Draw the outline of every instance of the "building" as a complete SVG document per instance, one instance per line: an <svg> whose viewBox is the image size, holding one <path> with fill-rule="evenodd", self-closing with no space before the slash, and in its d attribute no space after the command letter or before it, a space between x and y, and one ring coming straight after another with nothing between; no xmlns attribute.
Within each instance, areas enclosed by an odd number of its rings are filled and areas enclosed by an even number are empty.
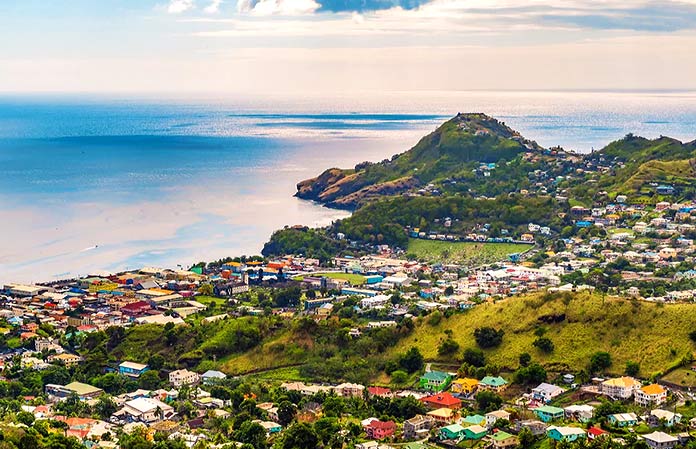
<svg viewBox="0 0 696 449"><path fill-rule="evenodd" d="M112 415L112 421L121 422L136 422L151 423L159 421L166 420L173 418L176 414L173 408L165 403L153 398L141 397L125 403L123 408Z"/></svg>
<svg viewBox="0 0 696 449"><path fill-rule="evenodd" d="M536 420L525 420L521 421L517 421L515 428L517 432L518 432L525 428L530 430L530 431L534 436L538 436L546 433L548 426L543 422Z"/></svg>
<svg viewBox="0 0 696 449"><path fill-rule="evenodd" d="M491 376L485 376L479 383L479 388L496 392L501 392L507 388L508 384L506 380L499 376L495 377Z"/></svg>
<svg viewBox="0 0 696 449"><path fill-rule="evenodd" d="M564 410L560 408L551 406L542 406L535 409L534 408L534 412L541 421L547 423L552 421L559 420L564 418Z"/></svg>
<svg viewBox="0 0 696 449"><path fill-rule="evenodd" d="M201 376L201 380L203 384L207 385L211 385L223 381L227 376L223 373L219 371L213 370L208 370Z"/></svg>
<svg viewBox="0 0 696 449"><path fill-rule="evenodd" d="M427 416L433 419L437 424L444 425L450 424L455 422L459 417L459 413L455 410L448 408L443 407L427 412Z"/></svg>
<svg viewBox="0 0 696 449"><path fill-rule="evenodd" d="M489 439L492 445L493 449L509 449L516 448L519 442L518 438L515 436L503 431L498 431L489 436Z"/></svg>
<svg viewBox="0 0 696 449"><path fill-rule="evenodd" d="M578 405L572 405L564 408L565 416L566 419L584 423L592 419L594 412L594 407L584 404Z"/></svg>
<svg viewBox="0 0 696 449"><path fill-rule="evenodd" d="M464 428L464 438L471 440L478 440L483 438L488 434L488 429L482 426L478 425L472 425Z"/></svg>
<svg viewBox="0 0 696 449"><path fill-rule="evenodd" d="M454 410L459 410L461 407L461 400L451 395L450 393L446 392L424 397L420 399L424 404L430 408L434 409L441 408L448 408Z"/></svg>
<svg viewBox="0 0 696 449"><path fill-rule="evenodd" d="M662 425L666 427L672 427L676 424L680 423L682 418L682 414L675 413L667 410L657 409L653 409L647 418L647 422L649 426L654 427L658 427Z"/></svg>
<svg viewBox="0 0 696 449"><path fill-rule="evenodd" d="M464 434L464 427L458 424L450 424L452 425L445 426L440 429L439 436L440 440L458 440L462 438Z"/></svg>
<svg viewBox="0 0 696 449"><path fill-rule="evenodd" d="M133 362L126 361L119 364L119 373L126 376L130 377L137 378L142 374L149 369L148 364L141 364Z"/></svg>
<svg viewBox="0 0 696 449"><path fill-rule="evenodd" d="M474 393L478 386L479 382L477 379L467 378L460 378L455 380L451 384L451 389L452 393L464 395L468 396Z"/></svg>
<svg viewBox="0 0 696 449"><path fill-rule="evenodd" d="M632 397L635 391L641 387L641 382L631 377L626 376L618 378L610 379L601 383L601 393L615 399L628 399Z"/></svg>
<svg viewBox="0 0 696 449"><path fill-rule="evenodd" d="M52 384L47 384L45 388L46 393L50 396L53 396L59 398L65 398L75 394L82 400L86 400L98 397L105 392L102 389L86 384L78 382L73 382L64 386Z"/></svg>
<svg viewBox="0 0 696 449"><path fill-rule="evenodd" d="M642 436L643 439L651 449L671 449L675 447L679 441L676 437L663 432L656 431L652 433L648 434Z"/></svg>
<svg viewBox="0 0 696 449"><path fill-rule="evenodd" d="M504 410L498 410L490 412L485 414L486 422L486 427L491 428L495 425L498 420L505 420L509 421L511 414Z"/></svg>
<svg viewBox="0 0 696 449"><path fill-rule="evenodd" d="M334 389L338 395L345 397L361 397L366 388L362 385L349 383L344 383L336 386Z"/></svg>
<svg viewBox="0 0 696 449"><path fill-rule="evenodd" d="M667 401L667 391L663 387L658 384L652 384L650 385L644 386L634 391L634 399L637 404L646 407L657 406Z"/></svg>
<svg viewBox="0 0 696 449"><path fill-rule="evenodd" d="M608 416L608 419L611 425L618 427L632 427L636 425L638 421L638 416L634 413L620 413L618 414L613 414Z"/></svg>
<svg viewBox="0 0 696 449"><path fill-rule="evenodd" d="M436 421L434 417L426 415L417 415L412 418L404 421L403 426L403 437L406 439L421 439L426 438L430 431L435 425ZM445 409L447 410L452 411L449 409Z"/></svg>
<svg viewBox="0 0 696 449"><path fill-rule="evenodd" d="M582 429L575 427L566 427L552 426L547 429L546 433L549 438L555 441L562 441L571 442L576 441L580 439L586 438L586 432Z"/></svg>
<svg viewBox="0 0 696 449"><path fill-rule="evenodd" d="M395 422L390 420L386 421L374 420L367 424L364 428L368 438L372 439L379 440L392 436L396 430L396 426Z"/></svg>
<svg viewBox="0 0 696 449"><path fill-rule="evenodd" d="M181 387L185 385L192 385L198 383L200 379L198 374L185 369L180 370L172 371L169 375L169 383L176 387Z"/></svg>
<svg viewBox="0 0 696 449"><path fill-rule="evenodd" d="M565 392L565 390L555 385L550 384L546 383L542 383L532 390L532 394L533 398L539 401L546 403L550 402L552 399L560 395Z"/></svg>
<svg viewBox="0 0 696 449"><path fill-rule="evenodd" d="M420 377L419 384L420 388L429 391L439 392L444 391L448 387L450 382L452 378L448 373L437 371L430 371L425 373Z"/></svg>
<svg viewBox="0 0 696 449"><path fill-rule="evenodd" d="M69 368L75 366L84 360L81 357L74 354L65 353L60 354L50 355L47 359L49 363L56 363L64 366Z"/></svg>

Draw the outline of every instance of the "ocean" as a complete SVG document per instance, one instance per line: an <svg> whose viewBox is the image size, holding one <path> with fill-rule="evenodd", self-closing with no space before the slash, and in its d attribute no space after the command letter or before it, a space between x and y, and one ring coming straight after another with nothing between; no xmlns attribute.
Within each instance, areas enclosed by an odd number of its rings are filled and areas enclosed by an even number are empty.
<svg viewBox="0 0 696 449"><path fill-rule="evenodd" d="M66 96L0 96L0 282L35 282L105 271L114 272L143 266L186 267L195 262L258 252L275 228L296 224L319 226L348 215L294 198L295 184L330 167L349 167L366 160L377 161L406 150L443 121L459 112L486 112L544 146L559 145L582 153L598 149L630 132L648 137L667 135L686 141L696 139L696 92L393 92L335 96L331 98L285 97L178 100Z"/></svg>

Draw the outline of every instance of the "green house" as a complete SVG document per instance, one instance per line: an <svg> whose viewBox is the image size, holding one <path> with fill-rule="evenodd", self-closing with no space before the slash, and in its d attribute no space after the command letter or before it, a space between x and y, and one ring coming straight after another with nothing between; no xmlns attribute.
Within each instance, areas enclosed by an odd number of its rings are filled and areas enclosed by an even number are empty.
<svg viewBox="0 0 696 449"><path fill-rule="evenodd" d="M479 383L479 387L485 389L491 390L497 392L503 391L508 385L508 382L500 376L485 376Z"/></svg>
<svg viewBox="0 0 696 449"><path fill-rule="evenodd" d="M548 422L556 420L563 419L564 415L564 410L560 408L551 406L542 406L535 409L534 412L540 420L544 422Z"/></svg>
<svg viewBox="0 0 696 449"><path fill-rule="evenodd" d="M438 371L431 371L427 372L420 377L419 384L420 388L426 390L436 392L440 392L445 390L449 385L453 377L447 373Z"/></svg>
<svg viewBox="0 0 696 449"><path fill-rule="evenodd" d="M481 439L487 435L488 429L482 426L478 425L475 425L464 428L464 436L466 439L475 440Z"/></svg>
<svg viewBox="0 0 696 449"><path fill-rule="evenodd" d="M464 418L463 417L462 423L464 426L477 425L481 426L485 425L486 421L486 417L481 415L475 414L477 415L469 415Z"/></svg>
<svg viewBox="0 0 696 449"><path fill-rule="evenodd" d="M450 424L452 425L445 426L440 429L440 440L455 440L460 438L464 435L465 428L458 424Z"/></svg>

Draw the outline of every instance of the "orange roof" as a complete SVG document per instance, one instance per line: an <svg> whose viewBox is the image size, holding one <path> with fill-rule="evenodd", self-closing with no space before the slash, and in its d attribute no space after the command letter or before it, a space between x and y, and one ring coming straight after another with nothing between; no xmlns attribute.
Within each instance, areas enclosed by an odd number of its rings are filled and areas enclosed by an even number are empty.
<svg viewBox="0 0 696 449"><path fill-rule="evenodd" d="M652 384L642 387L641 390L645 393L651 395L655 395L664 393L665 391L663 387L658 384Z"/></svg>

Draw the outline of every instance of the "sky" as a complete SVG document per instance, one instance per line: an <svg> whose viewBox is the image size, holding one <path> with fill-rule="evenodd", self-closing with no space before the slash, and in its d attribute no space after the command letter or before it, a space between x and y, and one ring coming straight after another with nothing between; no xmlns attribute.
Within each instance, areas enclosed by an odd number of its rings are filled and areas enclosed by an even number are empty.
<svg viewBox="0 0 696 449"><path fill-rule="evenodd" d="M485 90L665 90L696 89L696 0L200 0L1 0L0 13L0 93L68 92L231 95L240 93L302 95L309 93L344 93L372 91Z"/></svg>

